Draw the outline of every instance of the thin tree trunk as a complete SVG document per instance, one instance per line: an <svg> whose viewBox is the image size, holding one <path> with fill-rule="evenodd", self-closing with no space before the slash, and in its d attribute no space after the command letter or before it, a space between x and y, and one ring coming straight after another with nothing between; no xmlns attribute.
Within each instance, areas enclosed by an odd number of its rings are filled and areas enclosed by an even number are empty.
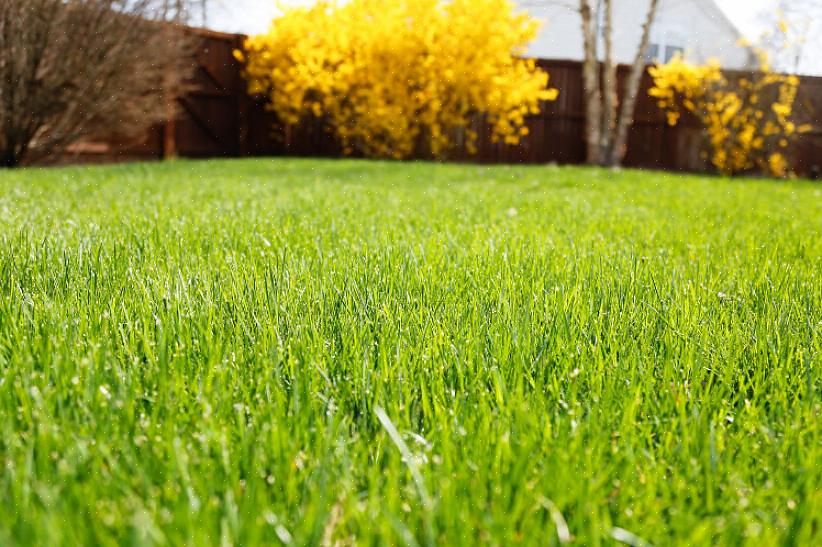
<svg viewBox="0 0 822 547"><path fill-rule="evenodd" d="M163 25L183 23L198 0L0 0L0 167L27 164L67 150L67 146L80 138L115 135L129 137L169 117L159 84L165 83L171 99L180 92L189 74L188 56L180 50L189 42L184 36L169 37L162 34Z"/></svg>
<svg viewBox="0 0 822 547"><path fill-rule="evenodd" d="M650 38L650 33L660 0L651 0L643 27L641 41L628 78L621 106L619 119L616 129L616 135L610 153L609 162L611 166L620 166L627 152L627 144L628 132L633 123L633 119L639 87L645 70L645 58Z"/></svg>
<svg viewBox="0 0 822 547"><path fill-rule="evenodd" d="M603 106L601 130L601 146L600 159L602 163L608 163L614 142L617 116L617 65L614 60L613 45L613 0L602 0L604 9L604 62L602 88L603 98Z"/></svg>
<svg viewBox="0 0 822 547"><path fill-rule="evenodd" d="M590 164L598 164L602 163L601 146L601 121L602 111L599 66L597 51L597 27L590 0L580 0L580 13L582 20L582 26L584 49L583 76L585 112L586 161Z"/></svg>

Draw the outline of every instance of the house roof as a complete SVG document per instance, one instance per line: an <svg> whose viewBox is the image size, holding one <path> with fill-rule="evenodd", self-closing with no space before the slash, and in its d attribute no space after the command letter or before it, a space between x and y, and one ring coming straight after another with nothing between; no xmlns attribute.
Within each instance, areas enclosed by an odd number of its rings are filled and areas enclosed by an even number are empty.
<svg viewBox="0 0 822 547"><path fill-rule="evenodd" d="M717 4L715 0L694 0L695 3L710 17L717 20L737 37L742 38L743 34L738 27Z"/></svg>

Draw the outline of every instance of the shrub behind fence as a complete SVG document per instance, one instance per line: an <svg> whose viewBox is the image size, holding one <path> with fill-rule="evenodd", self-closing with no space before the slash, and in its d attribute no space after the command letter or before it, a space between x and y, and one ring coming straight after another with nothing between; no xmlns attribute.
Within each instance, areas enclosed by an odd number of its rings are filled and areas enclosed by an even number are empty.
<svg viewBox="0 0 822 547"><path fill-rule="evenodd" d="M74 147L75 157L87 161L115 161L129 159L158 159L169 156L194 157L297 156L338 157L342 152L320 120L312 120L295 127L278 127L276 116L265 109L263 101L248 97L240 66L231 53L242 44L243 36L192 29L188 31L200 38L200 45L192 61L197 65L193 81L176 100L179 107L175 118L155 127L142 139L127 142L113 137L106 142L84 143ZM479 135L477 155L470 155L464 147L458 147L452 156L453 160L486 163L583 163L585 154L582 67L578 61L540 60L538 64L550 72L551 85L561 91L557 101L546 103L541 113L528 119L529 135L515 146L492 142L490 127L478 116L472 127ZM647 93L652 83L647 73L643 78L630 135L625 166L681 171L707 171L710 167L701 154L703 133L697 121L686 119L675 127L668 126L664 113ZM811 124L814 129L800 137L792 152L794 170L802 175L819 174L822 164L822 77L802 77L795 109L799 124ZM619 78L627 77L628 67L620 67Z"/></svg>

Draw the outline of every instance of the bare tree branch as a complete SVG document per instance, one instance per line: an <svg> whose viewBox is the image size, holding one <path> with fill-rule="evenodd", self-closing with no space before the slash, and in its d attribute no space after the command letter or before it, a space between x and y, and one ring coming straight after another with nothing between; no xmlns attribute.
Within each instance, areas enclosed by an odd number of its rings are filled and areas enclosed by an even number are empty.
<svg viewBox="0 0 822 547"><path fill-rule="evenodd" d="M760 38L760 45L767 50L776 69L783 72L796 73L807 72L821 74L822 70L819 53L822 48L822 0L778 0L777 5L773 6L759 16L759 20L767 30Z"/></svg>
<svg viewBox="0 0 822 547"><path fill-rule="evenodd" d="M602 89L603 97L603 109L601 125L600 161L606 161L610 156L616 122L618 97L617 90L617 64L614 58L613 35L613 0L601 0L600 9L604 19L603 37L604 45L604 59Z"/></svg>
<svg viewBox="0 0 822 547"><path fill-rule="evenodd" d="M645 57L650 38L650 33L659 5L659 0L651 0L643 24L641 37L628 78L621 104L618 97L617 62L615 58L613 17L615 0L598 0L596 7L592 0L575 0L575 6L569 6L569 0L530 0L524 4L529 7L552 6L565 6L575 10L580 14L583 48L583 77L585 120L586 160L589 164L618 166L623 160L626 152L627 136L632 123L640 83L645 67ZM600 25L602 29L603 57L601 61L598 46L600 38Z"/></svg>
<svg viewBox="0 0 822 547"><path fill-rule="evenodd" d="M659 0L651 0L644 22L640 44L635 56L626 84L621 106L620 115L615 131L614 139L610 151L609 164L616 167L621 164L627 152L627 142L628 132L633 122L634 114L638 92L645 69L645 59L649 44L651 30L659 4Z"/></svg>
<svg viewBox="0 0 822 547"><path fill-rule="evenodd" d="M597 53L598 25L590 0L579 0L579 11L581 16L584 54L583 69L583 79L586 125L586 149L587 163L598 164L602 162L601 148L602 130L601 126L602 108L602 100L599 65Z"/></svg>
<svg viewBox="0 0 822 547"><path fill-rule="evenodd" d="M140 134L150 125L168 116L161 88L169 73L181 79L186 76L182 63L185 53L166 31L169 22L184 22L189 14L189 2L182 0L0 0L0 165L12 166L49 157L82 137Z"/></svg>

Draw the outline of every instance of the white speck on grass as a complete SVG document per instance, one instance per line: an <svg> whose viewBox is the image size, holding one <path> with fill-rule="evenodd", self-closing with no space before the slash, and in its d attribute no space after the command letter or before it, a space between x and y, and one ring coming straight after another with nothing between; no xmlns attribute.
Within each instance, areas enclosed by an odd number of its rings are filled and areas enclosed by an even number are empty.
<svg viewBox="0 0 822 547"><path fill-rule="evenodd" d="M421 474L416 466L415 459L400 435L393 423L383 409L379 406L374 409L376 415L391 439L397 447L403 459L408 467L417 488L419 495L424 507L427 509L431 507L431 502Z"/></svg>
<svg viewBox="0 0 822 547"><path fill-rule="evenodd" d="M425 512L424 517L425 526L429 544L435 544L433 524L430 514L432 503L425 486L423 478L418 468L410 451L387 414L379 405L374 410L376 416L391 439L398 449L411 474L416 487Z"/></svg>
<svg viewBox="0 0 822 547"><path fill-rule="evenodd" d="M651 544L635 534L622 528L615 527L611 529L610 535L613 539L619 542L636 547L651 547Z"/></svg>
<svg viewBox="0 0 822 547"><path fill-rule="evenodd" d="M280 524L275 527L275 531L279 539L284 543L288 545L292 544L293 539L290 533L284 526Z"/></svg>
<svg viewBox="0 0 822 547"><path fill-rule="evenodd" d="M569 544L572 540L569 528L566 521L556 505L550 499L540 496L538 499L539 504L548 511L554 523L560 544Z"/></svg>

